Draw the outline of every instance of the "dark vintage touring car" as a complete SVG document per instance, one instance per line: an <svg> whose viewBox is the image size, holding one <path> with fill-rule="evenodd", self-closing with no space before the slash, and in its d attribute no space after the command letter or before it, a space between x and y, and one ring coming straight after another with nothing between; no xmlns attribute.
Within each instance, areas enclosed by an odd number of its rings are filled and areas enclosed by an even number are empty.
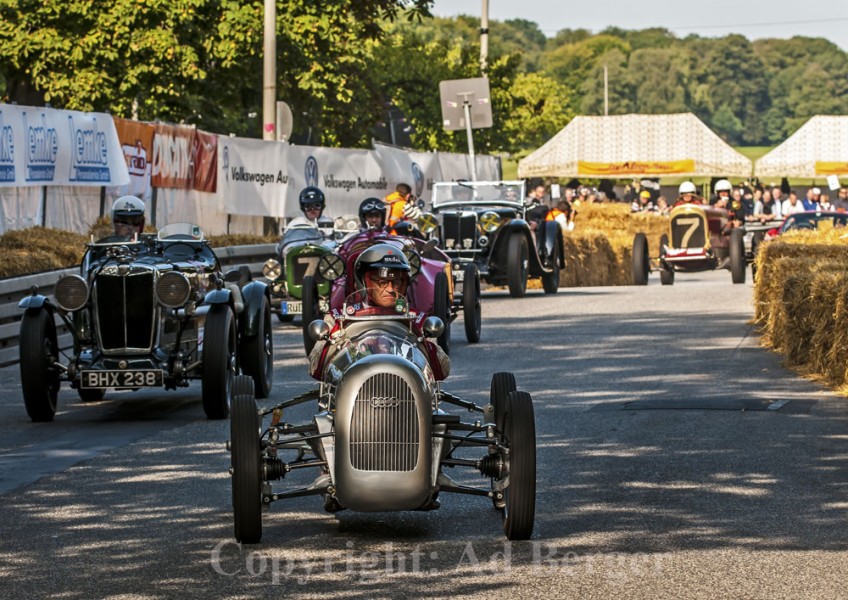
<svg viewBox="0 0 848 600"><path fill-rule="evenodd" d="M191 380L201 380L203 409L210 420L229 416L232 381L239 372L252 376L258 398L270 394L273 367L271 317L268 290L263 282L252 281L245 266L223 274L218 259L197 225L178 223L163 228L155 235L144 234L131 239L115 236L88 244L79 274L65 275L57 281L52 299L38 293L37 288L19 303L24 312L20 328L20 369L25 407L32 421L52 421L56 412L60 382L67 381L84 402L102 400L108 388L125 389L156 388L174 389L187 386ZM72 348L66 351L59 348L56 321L57 316L73 337Z"/></svg>

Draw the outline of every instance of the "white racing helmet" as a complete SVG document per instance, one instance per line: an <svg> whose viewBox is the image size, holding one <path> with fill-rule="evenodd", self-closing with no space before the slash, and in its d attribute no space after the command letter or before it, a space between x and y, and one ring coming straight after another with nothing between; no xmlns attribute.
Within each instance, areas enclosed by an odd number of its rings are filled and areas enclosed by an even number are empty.
<svg viewBox="0 0 848 600"><path fill-rule="evenodd" d="M716 194L720 192L725 191L729 193L732 191L732 185L729 180L725 179L720 179L715 183L714 190Z"/></svg>
<svg viewBox="0 0 848 600"><path fill-rule="evenodd" d="M679 195L690 194L697 194L697 189L694 183L690 181L685 181L679 185Z"/></svg>

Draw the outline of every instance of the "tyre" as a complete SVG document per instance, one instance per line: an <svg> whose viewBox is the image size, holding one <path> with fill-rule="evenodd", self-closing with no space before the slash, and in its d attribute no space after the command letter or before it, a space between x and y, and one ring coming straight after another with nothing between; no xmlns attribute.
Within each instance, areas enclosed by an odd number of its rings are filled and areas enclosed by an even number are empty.
<svg viewBox="0 0 848 600"><path fill-rule="evenodd" d="M508 240L507 251L507 280L510 296L516 298L524 296L526 291L527 275L527 265L529 258L529 254L527 241L524 235L520 233L513 233Z"/></svg>
<svg viewBox="0 0 848 600"><path fill-rule="evenodd" d="M236 372L236 347L237 341L234 315L228 306L217 305L212 307L206 317L204 331L202 359L202 402L204 411L208 419L224 419L229 415L232 391L232 385Z"/></svg>
<svg viewBox="0 0 848 600"><path fill-rule="evenodd" d="M480 282L479 270L475 264L469 263L464 267L463 290L463 315L466 339L470 343L478 343L481 337L482 315L481 311Z"/></svg>
<svg viewBox="0 0 848 600"><path fill-rule="evenodd" d="M661 285L673 285L675 274L673 268L662 261L665 255L665 251L664 249L668 244L668 238L667 234L662 234L660 241L660 257L662 262L664 267L660 272Z"/></svg>
<svg viewBox="0 0 848 600"><path fill-rule="evenodd" d="M104 399L106 394L106 389L88 389L79 388L77 390L80 400L84 403L98 402Z"/></svg>
<svg viewBox="0 0 848 600"><path fill-rule="evenodd" d="M492 419L501 435L503 435L504 427L504 416L506 412L509 394L517 389L515 378L512 372L498 372L493 374L490 389L490 404L492 405L494 414ZM492 498L493 504L496 509L501 510L505 509L504 493L504 486L502 480L497 480L493 478L491 481L492 485L492 490L494 494L500 494L500 498L495 495Z"/></svg>
<svg viewBox="0 0 848 600"><path fill-rule="evenodd" d="M48 310L39 310L35 312L27 311L22 318L19 335L19 363L23 396L26 410L33 422L48 422L53 420L57 407L57 401L60 384L59 371L54 365L58 358L58 348L56 330L52 316Z"/></svg>
<svg viewBox="0 0 848 600"><path fill-rule="evenodd" d="M525 540L530 538L534 529L536 485L536 447L534 414L531 396L524 391L512 391L508 396L507 408L505 416L505 437L509 448L508 467L509 482L505 489L504 510L504 532L508 540Z"/></svg>
<svg viewBox="0 0 848 600"><path fill-rule="evenodd" d="M744 240L744 230L736 228L732 230L730 238L730 245L729 250L730 266L733 284L738 284L745 283L747 266L745 255Z"/></svg>
<svg viewBox="0 0 848 600"><path fill-rule="evenodd" d="M258 321L256 333L249 338L243 340L240 346L240 360L243 373L252 377L254 384L256 398L262 399L267 398L270 392L273 380L273 335L271 321L270 303L263 294L259 313L260 317Z"/></svg>
<svg viewBox="0 0 848 600"><path fill-rule="evenodd" d="M559 240L557 237L557 240L553 247L553 250L550 256L551 267L552 269L551 273L542 275L542 282L545 295L546 294L555 294L558 290L560 279L559 255L561 251Z"/></svg>
<svg viewBox="0 0 848 600"><path fill-rule="evenodd" d="M451 304L447 276L445 272L441 271L436 274L434 286L433 314L441 319L444 324L444 329L441 335L437 337L437 342L447 355L450 353L450 330Z"/></svg>
<svg viewBox="0 0 848 600"><path fill-rule="evenodd" d="M647 236L643 233L639 233L635 235L632 251L632 276L634 285L647 285L649 273L649 257Z"/></svg>
<svg viewBox="0 0 848 600"><path fill-rule="evenodd" d="M237 376L234 381L233 390L232 412L230 426L232 481L232 496L234 520L234 537L239 542L249 544L260 542L262 534L261 495L261 458L259 420L254 395L254 380L247 376Z"/></svg>
<svg viewBox="0 0 848 600"><path fill-rule="evenodd" d="M320 312L317 283L312 275L304 277L302 284L302 332L305 351L308 357L315 344L308 331L308 327L311 322L317 319L321 318Z"/></svg>

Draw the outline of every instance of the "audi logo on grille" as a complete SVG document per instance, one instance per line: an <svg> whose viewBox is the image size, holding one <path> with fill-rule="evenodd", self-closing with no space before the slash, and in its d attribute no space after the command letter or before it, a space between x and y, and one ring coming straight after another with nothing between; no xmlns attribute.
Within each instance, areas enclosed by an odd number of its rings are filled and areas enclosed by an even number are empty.
<svg viewBox="0 0 848 600"><path fill-rule="evenodd" d="M375 408L393 408L399 406L400 402L398 398L394 397L382 397L378 396L376 397L372 397L370 400L371 405Z"/></svg>

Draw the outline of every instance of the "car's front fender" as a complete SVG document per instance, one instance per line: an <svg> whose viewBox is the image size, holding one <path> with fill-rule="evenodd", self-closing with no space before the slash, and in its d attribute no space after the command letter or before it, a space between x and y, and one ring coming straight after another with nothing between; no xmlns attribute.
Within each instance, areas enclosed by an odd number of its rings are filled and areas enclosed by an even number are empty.
<svg viewBox="0 0 848 600"><path fill-rule="evenodd" d="M263 318L262 309L262 297L267 298L270 304L270 293L268 287L264 282L258 281L254 281L244 286L241 291L244 303L244 309L241 315L241 324L242 334L249 337L258 334L260 320Z"/></svg>
<svg viewBox="0 0 848 600"><path fill-rule="evenodd" d="M35 294L33 295L29 295L21 299L18 305L19 308L27 310L39 310L46 307L49 309L53 307L46 296L39 294Z"/></svg>
<svg viewBox="0 0 848 600"><path fill-rule="evenodd" d="M204 303L208 305L214 305L231 304L231 297L232 295L230 290L226 288L219 289L207 292L204 298Z"/></svg>

